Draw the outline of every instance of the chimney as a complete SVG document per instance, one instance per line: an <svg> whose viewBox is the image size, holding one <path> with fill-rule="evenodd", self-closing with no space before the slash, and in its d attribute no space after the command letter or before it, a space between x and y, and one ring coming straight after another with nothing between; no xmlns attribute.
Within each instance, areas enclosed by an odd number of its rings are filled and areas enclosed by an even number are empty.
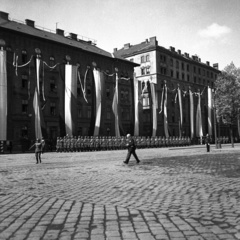
<svg viewBox="0 0 240 240"><path fill-rule="evenodd" d="M130 47L130 43L126 43L128 44L124 44L124 49L129 49Z"/></svg>
<svg viewBox="0 0 240 240"><path fill-rule="evenodd" d="M35 27L35 22L34 21L29 19L25 19L26 25L30 26L31 27Z"/></svg>
<svg viewBox="0 0 240 240"><path fill-rule="evenodd" d="M77 34L73 33L70 33L70 35L71 39L76 40L77 40Z"/></svg>
<svg viewBox="0 0 240 240"><path fill-rule="evenodd" d="M175 52L175 48L171 46L170 47L170 51Z"/></svg>
<svg viewBox="0 0 240 240"><path fill-rule="evenodd" d="M146 39L145 43L148 43L148 39Z"/></svg>
<svg viewBox="0 0 240 240"><path fill-rule="evenodd" d="M184 55L186 58L189 58L189 54L185 52Z"/></svg>
<svg viewBox="0 0 240 240"><path fill-rule="evenodd" d="M8 15L9 17L9 13L4 12L0 11L0 18L4 19L5 20L9 20Z"/></svg>
<svg viewBox="0 0 240 240"><path fill-rule="evenodd" d="M206 63L209 67L210 66L210 62L208 61L206 61Z"/></svg>
<svg viewBox="0 0 240 240"><path fill-rule="evenodd" d="M178 54L181 55L181 50L178 50Z"/></svg>
<svg viewBox="0 0 240 240"><path fill-rule="evenodd" d="M64 36L64 30L60 29L57 28L56 30L56 34L63 36Z"/></svg>
<svg viewBox="0 0 240 240"><path fill-rule="evenodd" d="M152 37L148 40L150 40L150 44L152 45L155 45L155 47L158 43L156 37L157 36L153 37Z"/></svg>
<svg viewBox="0 0 240 240"><path fill-rule="evenodd" d="M114 52L118 52L116 51L119 49L115 48L113 50Z"/></svg>

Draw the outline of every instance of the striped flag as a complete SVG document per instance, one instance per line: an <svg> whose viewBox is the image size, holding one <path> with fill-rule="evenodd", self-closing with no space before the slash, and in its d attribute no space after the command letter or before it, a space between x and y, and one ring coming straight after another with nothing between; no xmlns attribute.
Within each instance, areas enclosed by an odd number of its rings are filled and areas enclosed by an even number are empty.
<svg viewBox="0 0 240 240"><path fill-rule="evenodd" d="M94 68L93 72L95 84L96 103L96 117L95 121L94 136L98 136L99 134L100 125L101 119L101 79L103 82L103 78L102 80L101 77L100 71L99 71L95 69Z"/></svg>
<svg viewBox="0 0 240 240"><path fill-rule="evenodd" d="M0 50L0 140L7 140L7 107L8 103L7 100L7 80L6 61L6 51L4 50Z"/></svg>
<svg viewBox="0 0 240 240"><path fill-rule="evenodd" d="M167 87L165 83L165 93L164 108L164 127L165 137L168 138L169 138L168 122L167 115Z"/></svg>
<svg viewBox="0 0 240 240"><path fill-rule="evenodd" d="M134 74L134 102L135 118L134 130L134 134L135 136L139 136L139 120L138 105L139 104L138 101L138 80Z"/></svg>
<svg viewBox="0 0 240 240"><path fill-rule="evenodd" d="M189 88L190 107L190 125L191 135L191 139L195 138L194 137L194 107L193 94L191 90Z"/></svg>
<svg viewBox="0 0 240 240"><path fill-rule="evenodd" d="M182 105L182 100L181 91L179 87L178 90L178 96L179 104L180 118L179 134L180 137L182 137L182 128L183 120Z"/></svg>
<svg viewBox="0 0 240 240"><path fill-rule="evenodd" d="M116 84L114 96L112 105L112 109L115 117L115 135L116 137L120 137L119 123L118 108L118 75L116 72Z"/></svg>
<svg viewBox="0 0 240 240"><path fill-rule="evenodd" d="M212 133L212 105L213 107L212 98L212 90L209 86L208 89L208 133L211 137Z"/></svg>
<svg viewBox="0 0 240 240"><path fill-rule="evenodd" d="M153 122L152 137L155 137L156 135L157 125L157 121L156 106L156 101L155 86L153 82L150 82L151 93L152 101L152 118Z"/></svg>

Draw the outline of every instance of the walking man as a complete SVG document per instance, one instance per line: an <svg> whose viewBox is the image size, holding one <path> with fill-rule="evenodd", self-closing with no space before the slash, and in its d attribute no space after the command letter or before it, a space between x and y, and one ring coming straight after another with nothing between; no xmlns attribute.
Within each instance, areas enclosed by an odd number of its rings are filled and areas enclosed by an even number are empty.
<svg viewBox="0 0 240 240"><path fill-rule="evenodd" d="M210 152L210 139L208 134L206 134L205 142L206 146L207 152Z"/></svg>
<svg viewBox="0 0 240 240"><path fill-rule="evenodd" d="M140 161L137 155L136 154L135 149L136 151L136 146L134 140L131 135L132 134L127 134L127 142L126 147L127 145L128 153L126 159L124 162L126 164L128 164L129 161L132 154L133 154L133 155L135 158L138 164Z"/></svg>
<svg viewBox="0 0 240 240"><path fill-rule="evenodd" d="M37 138L36 143L33 144L29 149L29 150L35 146L35 151L36 163L37 165L40 161L41 164L41 157L42 145L39 138L38 140Z"/></svg>

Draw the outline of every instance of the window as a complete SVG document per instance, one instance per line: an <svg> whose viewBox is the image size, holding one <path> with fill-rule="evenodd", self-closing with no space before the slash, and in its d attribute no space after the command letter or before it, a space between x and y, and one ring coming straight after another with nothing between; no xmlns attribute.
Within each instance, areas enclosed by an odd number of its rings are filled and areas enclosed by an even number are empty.
<svg viewBox="0 0 240 240"><path fill-rule="evenodd" d="M150 74L150 67L149 65L146 69L146 74Z"/></svg>
<svg viewBox="0 0 240 240"><path fill-rule="evenodd" d="M110 121L111 117L111 108L109 107L107 107L107 112L106 110L107 115L107 119L109 119Z"/></svg>
<svg viewBox="0 0 240 240"><path fill-rule="evenodd" d="M109 98L110 98L110 88L108 86L106 89L106 97Z"/></svg>
<svg viewBox="0 0 240 240"><path fill-rule="evenodd" d="M55 116L56 114L56 103L50 103L50 114L51 116Z"/></svg>
<svg viewBox="0 0 240 240"><path fill-rule="evenodd" d="M22 100L22 112L23 114L27 114L28 110L28 100Z"/></svg>
<svg viewBox="0 0 240 240"><path fill-rule="evenodd" d="M143 55L142 57L141 55L141 63L142 63L146 62L143 60L145 60Z"/></svg>
<svg viewBox="0 0 240 240"><path fill-rule="evenodd" d="M186 69L185 68L183 61L182 64L182 70Z"/></svg>
<svg viewBox="0 0 240 240"><path fill-rule="evenodd" d="M194 65L194 73L196 73L196 67Z"/></svg>
<svg viewBox="0 0 240 240"><path fill-rule="evenodd" d="M50 79L50 90L51 92L55 92L56 90L55 80L54 79Z"/></svg>
<svg viewBox="0 0 240 240"><path fill-rule="evenodd" d="M176 74L176 78L179 79L179 72L177 70Z"/></svg>
<svg viewBox="0 0 240 240"><path fill-rule="evenodd" d="M199 78L199 84L201 84L201 78Z"/></svg>
<svg viewBox="0 0 240 240"><path fill-rule="evenodd" d="M194 77L194 83L196 83L196 77Z"/></svg>
<svg viewBox="0 0 240 240"><path fill-rule="evenodd" d="M187 80L189 83L190 79L190 76L188 74L187 76Z"/></svg>
<svg viewBox="0 0 240 240"><path fill-rule="evenodd" d="M55 59L52 55L49 60L50 60L50 65L52 68L55 64Z"/></svg>
<svg viewBox="0 0 240 240"><path fill-rule="evenodd" d="M26 75L22 75L22 88L27 88L28 86L28 76Z"/></svg>
<svg viewBox="0 0 240 240"><path fill-rule="evenodd" d="M78 110L78 118L82 118L82 109L80 107Z"/></svg>
<svg viewBox="0 0 240 240"><path fill-rule="evenodd" d="M167 69L163 67L162 68L161 66L160 71L162 75L166 75Z"/></svg>
<svg viewBox="0 0 240 240"><path fill-rule="evenodd" d="M170 66L173 66L173 59L171 57L170 62Z"/></svg>
<svg viewBox="0 0 240 240"><path fill-rule="evenodd" d="M141 75L145 75L145 68L141 68Z"/></svg>
<svg viewBox="0 0 240 240"><path fill-rule="evenodd" d="M160 61L162 62L166 62L166 56L164 55L160 55Z"/></svg>
<svg viewBox="0 0 240 240"><path fill-rule="evenodd" d="M198 71L199 75L201 75L201 68L199 68Z"/></svg>
<svg viewBox="0 0 240 240"><path fill-rule="evenodd" d="M26 63L27 61L27 51L26 50L22 50L22 63Z"/></svg>
<svg viewBox="0 0 240 240"><path fill-rule="evenodd" d="M88 106L87 111L87 118L91 118L91 106Z"/></svg>
<svg viewBox="0 0 240 240"><path fill-rule="evenodd" d="M189 64L187 64L187 70L189 73Z"/></svg>
<svg viewBox="0 0 240 240"><path fill-rule="evenodd" d="M171 70L171 77L175 76L174 75L173 70Z"/></svg>
<svg viewBox="0 0 240 240"><path fill-rule="evenodd" d="M185 80L185 75L186 74L182 73L182 80Z"/></svg>
<svg viewBox="0 0 240 240"><path fill-rule="evenodd" d="M176 61L176 67L178 70L179 66L179 61Z"/></svg>
<svg viewBox="0 0 240 240"><path fill-rule="evenodd" d="M91 86L89 85L87 85L87 95L91 95Z"/></svg>
<svg viewBox="0 0 240 240"><path fill-rule="evenodd" d="M149 62L150 60L150 58L148 54L146 57L146 62Z"/></svg>
<svg viewBox="0 0 240 240"><path fill-rule="evenodd" d="M150 107L150 105L149 94L147 93L143 95L143 109L149 109Z"/></svg>
<svg viewBox="0 0 240 240"><path fill-rule="evenodd" d="M205 76L205 70L203 68L203 76Z"/></svg>

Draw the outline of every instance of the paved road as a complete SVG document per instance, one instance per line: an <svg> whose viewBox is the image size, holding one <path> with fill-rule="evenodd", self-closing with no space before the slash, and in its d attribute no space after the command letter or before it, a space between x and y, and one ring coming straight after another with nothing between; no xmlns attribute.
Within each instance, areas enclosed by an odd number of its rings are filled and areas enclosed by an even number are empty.
<svg viewBox="0 0 240 240"><path fill-rule="evenodd" d="M240 239L240 147L236 145L234 149L225 146L222 150L214 150L207 154L203 147L179 149L141 149L137 151L141 161L138 166L132 158L128 166L122 163L126 155L126 151L72 153L46 153L42 155L43 164L35 164L34 154L22 154L0 155L0 239L36 239L47 240L51 239L110 240L147 240L156 239L160 240L173 239L177 240Z"/></svg>

